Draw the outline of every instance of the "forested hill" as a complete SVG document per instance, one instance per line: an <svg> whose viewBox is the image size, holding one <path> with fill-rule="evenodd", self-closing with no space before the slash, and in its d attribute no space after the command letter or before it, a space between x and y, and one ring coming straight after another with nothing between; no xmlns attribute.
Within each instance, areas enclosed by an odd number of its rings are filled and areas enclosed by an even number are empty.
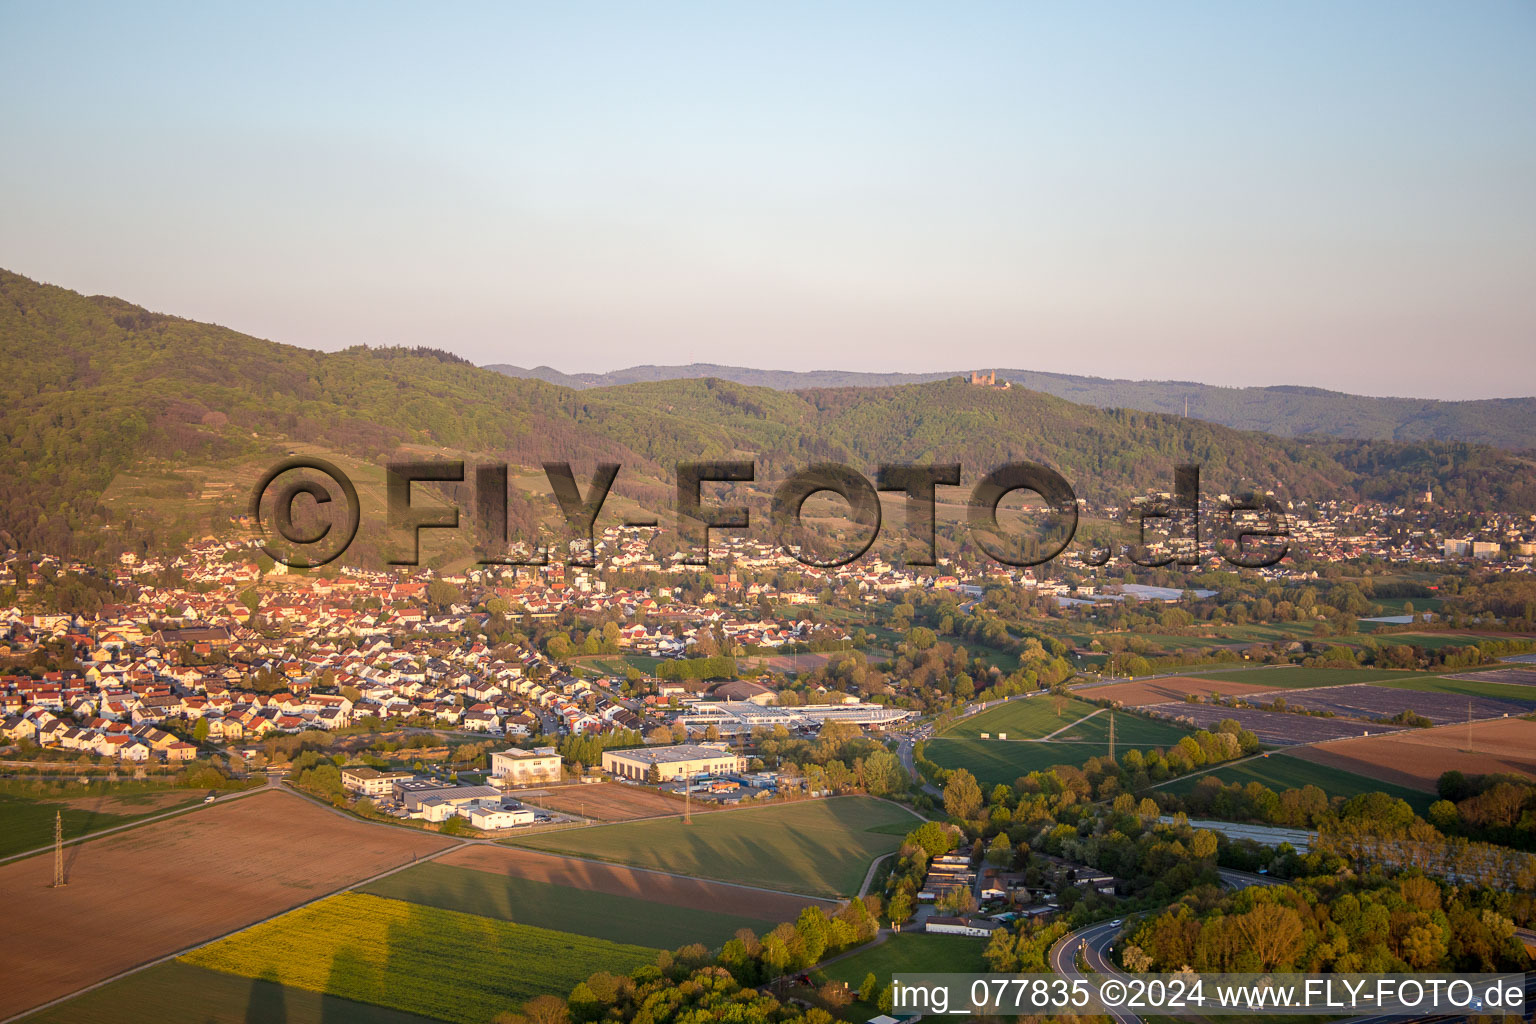
<svg viewBox="0 0 1536 1024"><path fill-rule="evenodd" d="M1189 416L1232 427L1286 436L1324 435L1333 437L1409 441L1464 441L1516 450L1536 449L1536 398L1453 401L1359 396L1316 388L1289 386L1233 388L1178 381L1138 381L1080 376L1019 369L997 369L998 379L1068 400L1104 408L1123 408L1183 415L1187 400ZM708 377L783 390L834 387L874 387L938 381L970 373L970 369L919 374L842 371L777 371L711 364L668 366L643 365L601 374L569 374L544 366L528 369L503 363L485 367L511 376L538 379L575 388L602 387L650 381Z"/></svg>
<svg viewBox="0 0 1536 1024"><path fill-rule="evenodd" d="M132 518L107 508L102 493L125 472L187 486L176 474L187 465L227 467L226 478L243 492L265 466L294 441L375 463L396 451L502 460L531 467L546 459L618 461L629 495L654 506L666 499L672 466L687 459L755 456L762 481L815 461L844 460L869 473L879 461L960 461L968 482L1006 459L1033 459L1056 467L1088 498L1115 498L1169 485L1175 463L1199 461L1210 488L1225 490L1255 485L1306 498L1405 497L1429 485L1440 500L1470 508L1536 509L1536 486L1529 463L1490 448L1459 444L1397 444L1283 439L1170 416L1095 409L1022 388L991 390L952 381L877 388L828 388L788 392L709 379L661 381L579 391L478 368L449 353L428 349L360 348L327 354L260 340L228 329L147 311L116 298L88 297L0 270L0 433L7 459L0 485L0 546L85 555L120 548L132 538L163 539L172 518L203 515L199 531L218 526L194 489Z"/></svg>

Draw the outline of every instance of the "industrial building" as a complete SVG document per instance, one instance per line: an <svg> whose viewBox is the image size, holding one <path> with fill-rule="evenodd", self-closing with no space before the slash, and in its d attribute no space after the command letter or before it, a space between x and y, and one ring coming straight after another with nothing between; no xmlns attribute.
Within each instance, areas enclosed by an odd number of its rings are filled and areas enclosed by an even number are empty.
<svg viewBox="0 0 1536 1024"><path fill-rule="evenodd" d="M667 746L604 751L602 757L602 768L616 777L642 781L652 781L652 768L656 769L656 779L663 782L688 776L729 774L744 771L747 760L721 745L705 744L680 744Z"/></svg>
<svg viewBox="0 0 1536 1024"><path fill-rule="evenodd" d="M372 798L388 796L392 793L396 782L414 778L414 773L407 771L384 771L368 766L357 766L342 769L341 778L343 786L347 791Z"/></svg>
<svg viewBox="0 0 1536 1024"><path fill-rule="evenodd" d="M830 721L882 728L911 717L915 712L910 710L863 702L785 707L779 706L762 706L749 701L701 701L695 703L675 719L690 729L703 729L713 725L724 735L748 734L755 728L771 728L780 725L792 730L815 730Z"/></svg>
<svg viewBox="0 0 1536 1024"><path fill-rule="evenodd" d="M491 754L491 777L503 787L559 783L561 779L561 759L554 747L541 747L531 750L513 748Z"/></svg>

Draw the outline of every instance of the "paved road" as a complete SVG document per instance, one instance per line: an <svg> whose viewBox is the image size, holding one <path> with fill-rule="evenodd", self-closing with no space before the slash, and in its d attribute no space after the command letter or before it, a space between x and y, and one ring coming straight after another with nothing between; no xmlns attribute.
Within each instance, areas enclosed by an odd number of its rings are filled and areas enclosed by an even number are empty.
<svg viewBox="0 0 1536 1024"><path fill-rule="evenodd" d="M903 738L898 746L898 755L911 780L919 785L922 790L931 796L942 799L942 791L924 779L915 767L914 754L914 741L908 738Z"/></svg>
<svg viewBox="0 0 1536 1024"><path fill-rule="evenodd" d="M1048 963L1053 971L1068 979L1083 977L1083 972L1077 968L1076 959L1080 951L1088 969L1100 975L1124 977L1128 976L1110 960L1110 951L1121 933L1122 925L1099 923L1067 934L1054 943L1048 953ZM1128 1011L1110 1012L1109 1017L1120 1024L1140 1024L1140 1018Z"/></svg>
<svg viewBox="0 0 1536 1024"><path fill-rule="evenodd" d="M1267 887L1284 885L1286 881L1268 876L1225 868L1218 868L1217 872L1224 886L1233 889L1240 889L1252 886Z"/></svg>
<svg viewBox="0 0 1536 1024"><path fill-rule="evenodd" d="M1067 978L1081 977L1084 973L1077 968L1076 959L1080 951L1088 969L1102 976L1128 977L1127 973L1116 966L1111 958L1112 950L1125 926L1102 922L1068 933L1053 944L1048 954L1048 964L1053 971ZM1283 885L1283 881L1257 874L1222 868L1217 871L1224 885L1236 889L1252 886L1268 886ZM1110 1013L1111 1018L1121 1024L1138 1024L1140 1018L1128 1012Z"/></svg>
<svg viewBox="0 0 1536 1024"><path fill-rule="evenodd" d="M1277 847L1283 843L1288 843L1303 853L1311 849L1315 833L1303 830L1251 824L1244 824L1202 819L1191 819L1188 823L1191 828L1209 830L1235 840L1249 839L1266 846ZM1175 818L1166 815L1159 818L1160 823L1172 824Z"/></svg>

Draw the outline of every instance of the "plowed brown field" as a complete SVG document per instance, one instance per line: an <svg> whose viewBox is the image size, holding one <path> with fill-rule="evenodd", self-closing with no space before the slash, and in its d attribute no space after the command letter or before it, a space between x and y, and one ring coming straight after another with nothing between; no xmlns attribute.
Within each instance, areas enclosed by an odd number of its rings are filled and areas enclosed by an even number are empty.
<svg viewBox="0 0 1536 1024"><path fill-rule="evenodd" d="M1536 721L1521 719L1501 719L1472 724L1470 735L1467 725L1452 725L1422 730L1407 730L1386 735L1341 740L1290 749L1287 754L1357 774L1433 793L1440 774L1454 769L1470 775L1506 772L1536 777Z"/></svg>
<svg viewBox="0 0 1536 1024"><path fill-rule="evenodd" d="M545 790L542 795L531 795L525 798L527 804L603 821L620 821L661 815L682 814L685 806L680 798L674 799L654 791L614 782L556 787ZM693 813L717 809L719 805L696 799L693 804Z"/></svg>
<svg viewBox="0 0 1536 1024"><path fill-rule="evenodd" d="M57 998L128 969L222 935L443 848L452 841L430 835L353 821L290 793L272 791L221 803L178 817L64 848L67 886L52 889L53 855L49 853L0 865L0 905L5 911L5 928L0 929L0 959L6 984L0 985L0 1019Z"/></svg>
<svg viewBox="0 0 1536 1024"><path fill-rule="evenodd" d="M1286 688L1193 677L1171 677L1115 684L1083 690L1080 695L1094 700L1103 699L1116 700L1127 706L1141 706L1182 701L1189 694L1204 696L1213 692L1229 696L1281 691Z"/></svg>

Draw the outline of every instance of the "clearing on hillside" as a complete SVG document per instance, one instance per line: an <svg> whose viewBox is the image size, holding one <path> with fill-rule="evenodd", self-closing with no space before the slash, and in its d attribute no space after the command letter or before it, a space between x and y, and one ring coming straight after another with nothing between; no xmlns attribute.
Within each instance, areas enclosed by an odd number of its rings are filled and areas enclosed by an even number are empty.
<svg viewBox="0 0 1536 1024"><path fill-rule="evenodd" d="M1337 741L1294 750L1294 755L1327 766L1427 792L1435 792L1437 779L1446 771L1457 770L1469 775L1508 772L1536 778L1536 720L1512 718L1462 725L1452 725L1389 735Z"/></svg>
<svg viewBox="0 0 1536 1024"><path fill-rule="evenodd" d="M585 856L659 870L821 896L856 895L872 859L898 849L902 837L870 829L910 821L915 828L921 820L901 806L873 798L850 796L721 811L697 817L691 825L673 818L570 829L508 840L520 846Z"/></svg>
<svg viewBox="0 0 1536 1024"><path fill-rule="evenodd" d="M53 857L47 853L0 865L0 892L4 899L7 926L0 934L0 962L5 964L6 985L0 985L0 1018L52 1000L142 963L213 938L333 890L445 848L451 841L415 831L352 821L295 795L273 790L65 848L67 887L51 889Z"/></svg>

